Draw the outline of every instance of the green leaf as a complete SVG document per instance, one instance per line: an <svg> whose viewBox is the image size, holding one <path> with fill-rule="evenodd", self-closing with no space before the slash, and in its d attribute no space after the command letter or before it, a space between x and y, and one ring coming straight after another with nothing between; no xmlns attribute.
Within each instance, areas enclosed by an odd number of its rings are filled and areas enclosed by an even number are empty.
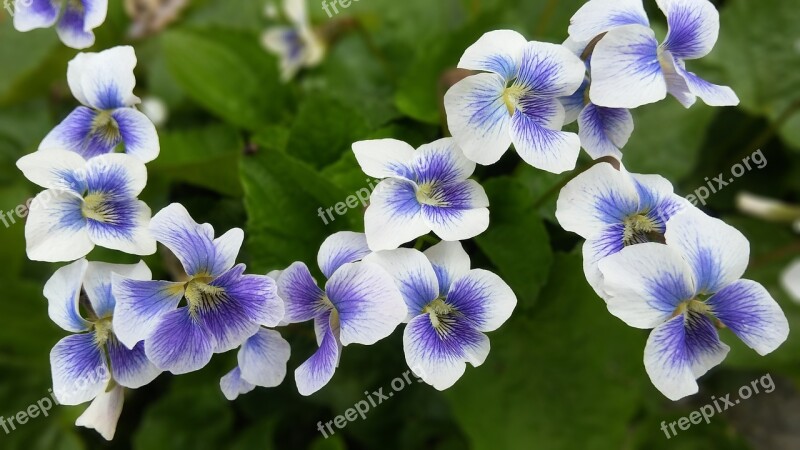
<svg viewBox="0 0 800 450"><path fill-rule="evenodd" d="M238 196L242 194L238 168L240 157L244 149L244 145L237 131L229 126L215 125L206 127L160 133L161 152L158 158L149 165L151 176L162 176L206 188L227 195Z"/></svg>
<svg viewBox="0 0 800 450"><path fill-rule="evenodd" d="M548 234L537 211L531 208L533 200L527 189L517 180L509 177L502 177L489 180L484 185L490 200L490 225L488 230L475 238L476 243L498 269L502 278L510 285L518 297L521 307L528 308L533 306L542 287L548 279L553 258Z"/></svg>
<svg viewBox="0 0 800 450"><path fill-rule="evenodd" d="M54 29L37 30L21 33L15 30L11 19L6 16L6 20L0 21L0 40L3 44L0 48L0 65L3 69L3 75L0 79L0 101L9 96L16 95L19 85L28 83L30 77L37 77L37 71L59 47L60 43Z"/></svg>
<svg viewBox="0 0 800 450"><path fill-rule="evenodd" d="M641 401L643 383L648 382L641 360L646 334L629 327L608 313L603 302L583 280L581 256L574 255L557 255L550 280L541 293L542 305L533 316L527 317L518 311L499 331L489 334L492 350L484 364L477 368L469 367L464 377L446 393L454 415L470 439L472 450L529 450L532 445L550 450L585 448L607 449L624 447L628 437L627 428Z"/></svg>
<svg viewBox="0 0 800 450"><path fill-rule="evenodd" d="M175 79L192 99L214 114L235 125L252 130L257 130L281 118L288 104L288 91L279 81L277 61L258 46L257 36L249 34L225 30L202 30L178 29L166 33L163 38L163 46L169 69Z"/></svg>

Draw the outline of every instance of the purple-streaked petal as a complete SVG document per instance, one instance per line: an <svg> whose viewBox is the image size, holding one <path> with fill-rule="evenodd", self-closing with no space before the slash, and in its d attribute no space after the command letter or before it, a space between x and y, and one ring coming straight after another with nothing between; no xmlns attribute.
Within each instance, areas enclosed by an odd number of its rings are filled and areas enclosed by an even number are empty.
<svg viewBox="0 0 800 450"><path fill-rule="evenodd" d="M277 284L275 280L265 275L241 275L240 271L244 271L245 266L240 264L213 281L210 285L224 288L229 296L238 302L243 307L254 322L262 326L273 327L278 325L284 317L285 311L283 300L278 296Z"/></svg>
<svg viewBox="0 0 800 450"><path fill-rule="evenodd" d="M589 85L588 79L581 86L574 94L567 96L558 98L559 101L564 109L564 120L563 125L567 125L577 121L581 113L586 106L586 97L585 99L586 89Z"/></svg>
<svg viewBox="0 0 800 450"><path fill-rule="evenodd" d="M282 272L277 281L278 296L284 301L285 314L283 320L287 323L296 323L308 321L319 315L330 307L323 305L324 292L319 288L306 265L301 262L295 262Z"/></svg>
<svg viewBox="0 0 800 450"><path fill-rule="evenodd" d="M135 255L149 255L155 253L157 248L155 240L147 228L151 213L150 208L142 201L131 199L114 200L112 197L104 200L98 208L102 208L102 213L95 216L87 217L87 230L92 241L97 245Z"/></svg>
<svg viewBox="0 0 800 450"><path fill-rule="evenodd" d="M478 235L486 230L489 224L488 198L482 186L474 180L464 181L435 186L430 193L430 201L423 203L422 208L422 216L427 226L440 238L447 241L466 240Z"/></svg>
<svg viewBox="0 0 800 450"><path fill-rule="evenodd" d="M738 105L740 101L738 97L730 87L717 85L709 82L701 78L692 72L687 71L681 62L676 65L677 74L682 77L691 93L702 99L708 106L734 106Z"/></svg>
<svg viewBox="0 0 800 450"><path fill-rule="evenodd" d="M741 232L720 220L708 216L697 208L687 208L668 221L665 236L667 244L679 252L693 270L697 294L712 294L742 277L749 263L750 246L748 240Z"/></svg>
<svg viewBox="0 0 800 450"><path fill-rule="evenodd" d="M95 157L86 162L86 181L89 194L97 193L110 194L117 197L126 198L132 198L138 196L146 186L147 180L147 171L145 165L139 160L129 155L114 153Z"/></svg>
<svg viewBox="0 0 800 450"><path fill-rule="evenodd" d="M579 129L579 135L582 146L594 160L606 156L611 156L617 159L622 159L621 148L626 145L634 129L633 117L628 109L618 108L607 108L599 107L593 104L588 104L578 117Z"/></svg>
<svg viewBox="0 0 800 450"><path fill-rule="evenodd" d="M474 329L470 321L454 316L443 319L437 319L441 325L438 329L432 325L431 318L428 314L422 314L411 320L404 330L403 343L407 364L416 375L438 390L444 390L452 386L465 372L467 362L476 367L481 365L488 355L490 348L489 339L482 333Z"/></svg>
<svg viewBox="0 0 800 450"><path fill-rule="evenodd" d="M503 77L495 74L484 73L470 76L453 85L444 96L444 102L449 130L467 158L480 164L487 165L497 162L511 145L510 129L511 125L510 108L503 99L507 83Z"/></svg>
<svg viewBox="0 0 800 450"><path fill-rule="evenodd" d="M465 157L453 138L443 138L432 143L423 145L416 152L411 163L415 176L414 180L417 184L436 183L447 183L466 180L474 171L476 166L474 162Z"/></svg>
<svg viewBox="0 0 800 450"><path fill-rule="evenodd" d="M175 309L184 296L184 283L161 281L135 280L112 274L112 292L115 298L116 302L113 318L113 328L116 336L126 347L133 348L137 343L150 337L161 319L165 314Z"/></svg>
<svg viewBox="0 0 800 450"><path fill-rule="evenodd" d="M329 280L326 285L326 293L338 314L340 325L340 342L345 346L353 343L370 345L390 335L394 330L406 317L408 311L402 295L389 274L378 265L362 262L343 265Z"/></svg>
<svg viewBox="0 0 800 450"><path fill-rule="evenodd" d="M40 28L48 28L55 24L58 18L62 2L50 0L15 0L13 4L13 23L16 30L24 32ZM12 7L10 1L4 4L7 8Z"/></svg>
<svg viewBox="0 0 800 450"><path fill-rule="evenodd" d="M188 307L181 307L163 315L158 323L154 332L145 342L145 351L148 358L155 366L164 371L169 371L176 375L192 372L203 368L211 359L216 343L213 335L206 329L201 320L191 314Z"/></svg>
<svg viewBox="0 0 800 450"><path fill-rule="evenodd" d="M430 227L426 225L421 214L421 206L416 194L417 186L409 181L397 179L387 179L380 182L371 195L370 204L365 213L365 232L368 244L371 250L376 251L394 249L405 243L430 232Z"/></svg>
<svg viewBox="0 0 800 450"><path fill-rule="evenodd" d="M93 309L95 314L100 318L111 317L113 313L116 303L112 290L112 274L117 274L124 277L137 280L150 280L152 276L149 268L142 260L137 264L111 264L100 262L89 262L83 282L83 287Z"/></svg>
<svg viewBox="0 0 800 450"><path fill-rule="evenodd" d="M580 140L577 134L573 133L558 131L565 120L563 106L555 99L528 101L521 105L523 109L516 111L512 119L511 135L517 152L524 161L534 167L553 173L560 173L574 169L580 152ZM547 114L546 117L537 114Z"/></svg>
<svg viewBox="0 0 800 450"><path fill-rule="evenodd" d="M665 396L674 401L698 392L697 379L724 360L729 350L728 346L720 342L717 332L712 322L704 316L691 312L678 315L654 329L649 336L644 353L645 368L652 382Z"/></svg>
<svg viewBox="0 0 800 450"><path fill-rule="evenodd" d="M83 280L89 263L84 258L55 270L55 272L45 284L43 293L48 302L48 313L51 320L63 329L75 333L88 330L89 324L79 313L79 301Z"/></svg>
<svg viewBox="0 0 800 450"><path fill-rule="evenodd" d="M241 377L248 382L261 387L274 387L280 385L285 377L287 369L287 363L290 357L291 351L289 343L276 331L261 328L258 332L247 340L242 346L238 353L238 363L241 370Z"/></svg>
<svg viewBox="0 0 800 450"><path fill-rule="evenodd" d="M508 81L516 76L522 51L528 41L521 34L511 30L497 30L486 33L467 49L459 61L458 68L471 70L492 72L501 76Z"/></svg>
<svg viewBox="0 0 800 450"><path fill-rule="evenodd" d="M658 59L658 44L653 31L649 28L638 25L629 25L609 31L603 39L598 42L592 56L590 99L592 103L604 107L633 109L642 105L659 101L666 97L667 87L664 74Z"/></svg>
<svg viewBox="0 0 800 450"><path fill-rule="evenodd" d="M95 41L95 36L86 22L86 17L83 4L83 0L76 4L72 1L66 1L64 11L56 26L56 30L61 40L66 46L77 49L84 49L92 46ZM89 0L90 4L95 2Z"/></svg>
<svg viewBox="0 0 800 450"><path fill-rule="evenodd" d="M60 404L67 405L77 405L88 401L94 398L103 391L110 379L110 375L101 344L96 341L95 332L71 335L61 339L53 348L50 353L50 360L53 382L53 393Z"/></svg>
<svg viewBox="0 0 800 450"><path fill-rule="evenodd" d="M371 254L363 260L367 263L377 264L389 273L393 278L403 297L408 309L408 315L407 320L421 313L424 307L440 295L438 279L432 265L422 252L414 249L399 248L394 250L383 251Z"/></svg>
<svg viewBox="0 0 800 450"><path fill-rule="evenodd" d="M789 326L786 316L778 304L761 284L750 280L739 280L727 286L711 297L706 303L711 309L712 314L737 335L744 342L761 355L766 355L777 349L787 339L789 332Z"/></svg>
<svg viewBox="0 0 800 450"><path fill-rule="evenodd" d="M242 380L240 368L238 366L220 379L220 387L227 400L232 401L236 399L239 395L248 393L255 389L255 385L248 382L243 379Z"/></svg>
<svg viewBox="0 0 800 450"><path fill-rule="evenodd" d="M76 153L88 159L113 152L115 148L121 141L120 135L113 131L95 129L95 122L100 113L85 106L79 106L47 135L39 146L39 150L68 150Z"/></svg>
<svg viewBox="0 0 800 450"><path fill-rule="evenodd" d="M651 175L629 174L633 181L638 191L640 200L639 205L639 209L652 223L655 227L655 232L663 234L666 230L666 224L672 217L687 208L692 207L690 203L684 198L673 193L673 186L668 180L659 175Z"/></svg>
<svg viewBox="0 0 800 450"><path fill-rule="evenodd" d="M111 114L117 124L122 141L125 147L125 153L133 156L143 162L149 162L157 158L160 152L160 145L155 125L143 113L132 108L118 108Z"/></svg>
<svg viewBox="0 0 800 450"><path fill-rule="evenodd" d="M601 234L593 238L586 240L582 248L584 273L589 284L601 298L607 299L608 295L603 289L603 276L598 266L599 261L606 257L621 251L624 247L624 224L613 224L604 229Z"/></svg>
<svg viewBox="0 0 800 450"><path fill-rule="evenodd" d="M471 264L469 256L464 250L460 242L456 241L442 241L423 252L430 262L437 276L440 294L448 292L453 281L465 275L469 272Z"/></svg>
<svg viewBox="0 0 800 450"><path fill-rule="evenodd" d="M681 59L697 59L707 55L713 48L717 40L719 32L719 14L713 4L706 0L657 0L657 4L666 16L669 29L662 47Z"/></svg>
<svg viewBox="0 0 800 450"><path fill-rule="evenodd" d="M781 285L789 294L792 299L796 302L800 302L800 260L795 260L781 273Z"/></svg>
<svg viewBox="0 0 800 450"><path fill-rule="evenodd" d="M237 228L230 230L218 239L214 240L214 228L209 224L199 224L194 221L184 206L178 203L173 203L160 211L153 217L150 223L150 230L155 239L169 248L180 260L187 274L191 276L199 275L218 276L230 269L233 265L243 240L243 231Z"/></svg>
<svg viewBox="0 0 800 450"><path fill-rule="evenodd" d="M583 5L570 19L569 34L572 39L579 41L590 41L596 37L615 28L622 26L634 24L649 26L649 21L643 6L642 0L591 0Z"/></svg>
<svg viewBox="0 0 800 450"><path fill-rule="evenodd" d="M335 313L328 312L322 317L328 321L328 326L324 328L319 349L307 360L295 370L295 379L300 395L307 396L313 394L326 385L332 378L339 361L340 351L339 345L337 337L338 333L338 321L335 317Z"/></svg>
<svg viewBox="0 0 800 450"><path fill-rule="evenodd" d="M68 64L68 82L75 98L85 105L99 110L110 111L121 107L132 106L140 102L138 97L134 96L135 78L133 71L137 63L136 55L132 46L119 46L97 53L82 53L78 55Z"/></svg>
<svg viewBox="0 0 800 450"><path fill-rule="evenodd" d="M379 139L355 142L352 146L354 154L362 170L365 174L378 179L396 177L411 178L409 164L413 157L415 152L414 148L405 142L394 139Z"/></svg>
<svg viewBox="0 0 800 450"><path fill-rule="evenodd" d="M365 234L345 231L336 233L326 238L320 247L317 258L318 265L327 279L342 265L348 263L357 262L370 253Z"/></svg>
<svg viewBox="0 0 800 450"><path fill-rule="evenodd" d="M598 236L610 225L622 223L629 215L638 212L639 199L635 188L628 178L610 164L604 162L595 165L570 181L561 191L558 198L556 216L560 224L564 229L578 234L587 239L592 239Z"/></svg>
<svg viewBox="0 0 800 450"><path fill-rule="evenodd" d="M568 49L562 45L542 42L528 42L524 48L521 60L519 73L514 85L523 87L538 96L551 98L567 96L573 94L581 85L585 79L586 67L584 63Z"/></svg>
<svg viewBox="0 0 800 450"><path fill-rule="evenodd" d="M68 151L60 150L38 151L24 156L17 161L16 165L28 180L44 188L71 192L77 196L81 196L86 189L85 172L86 162L81 156Z"/></svg>
<svg viewBox="0 0 800 450"><path fill-rule="evenodd" d="M102 437L108 441L112 440L115 434L118 421L121 414L124 402L124 388L120 386L116 386L109 391L103 391L96 397L85 411L78 418L75 423L76 426L80 426L96 430Z"/></svg>
<svg viewBox="0 0 800 450"><path fill-rule="evenodd" d="M605 301L610 312L632 327L647 329L656 327L671 317L680 303L695 298L695 291L691 268L674 248L657 243L644 243L626 247L598 262L604 280L603 289L608 295Z"/></svg>
<svg viewBox="0 0 800 450"><path fill-rule="evenodd" d="M95 245L90 238L87 228L86 220L81 212L82 200L70 192L50 189L38 194L31 203L25 227L25 232L28 258L34 261L45 261L49 262L72 261L85 256L93 249Z"/></svg>
<svg viewBox="0 0 800 450"><path fill-rule="evenodd" d="M482 269L473 269L464 276L455 280L447 294L446 302L456 308L478 331L487 332L493 331L500 327L511 315L517 303L517 298L509 286L497 275Z"/></svg>
<svg viewBox="0 0 800 450"><path fill-rule="evenodd" d="M667 86L667 92L680 102L685 108L689 108L696 103L697 97L691 90L688 85L685 78L679 72L678 66L683 67L684 62L676 60L674 56L669 51L663 50L660 57L660 62Z"/></svg>
<svg viewBox="0 0 800 450"><path fill-rule="evenodd" d="M150 362L146 356L144 342L137 343L132 349L128 349L112 335L107 342L107 347L113 378L118 383L126 388L136 389L146 385L153 381L161 372L157 367Z"/></svg>

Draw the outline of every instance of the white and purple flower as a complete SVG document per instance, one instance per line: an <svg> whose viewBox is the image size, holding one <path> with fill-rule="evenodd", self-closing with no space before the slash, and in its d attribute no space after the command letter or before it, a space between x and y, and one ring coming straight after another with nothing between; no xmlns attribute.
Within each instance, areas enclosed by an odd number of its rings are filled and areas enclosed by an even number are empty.
<svg viewBox="0 0 800 450"><path fill-rule="evenodd" d="M69 150L80 154L87 159L114 151L118 145L123 144L125 152L146 163L155 159L161 151L156 129L147 116L133 107L141 101L132 93L136 82L133 71L138 61L131 46L120 46L98 53L80 53L69 63L67 77L70 88L74 96L83 106L78 107L48 134L39 146L40 152L55 149Z"/></svg>
<svg viewBox="0 0 800 450"><path fill-rule="evenodd" d="M123 401L121 386L136 389L149 383L161 373L146 357L143 342L138 342L130 347L123 345L116 337L112 322L116 301L111 289L112 273L142 280L151 279L150 269L142 262L134 265L120 265L86 261L81 259L57 270L44 286L44 295L48 301L48 313L52 320L64 330L75 333L60 340L53 348L50 354L54 396L60 404L75 405L94 400L75 424L97 429L108 441L113 437Z"/></svg>
<svg viewBox="0 0 800 450"><path fill-rule="evenodd" d="M291 22L291 26L278 26L267 29L262 36L262 42L265 48L280 58L280 66L283 81L288 83L301 69L314 67L321 63L326 51L326 46L323 40L311 26L305 0L283 0L283 8L286 18Z"/></svg>
<svg viewBox="0 0 800 450"><path fill-rule="evenodd" d="M628 173L624 168L617 170L610 164L604 162L595 165L569 182L561 191L558 198L556 216L560 224L565 230L575 232L586 240L583 246L584 271L588 282L601 297L606 297L602 289L602 275L597 265L603 258L616 253L628 246L648 242L662 242L670 218L690 205L686 200L674 194L671 182L658 175L645 175Z"/></svg>
<svg viewBox="0 0 800 450"><path fill-rule="evenodd" d="M417 250L403 248L370 254L365 260L379 265L392 275L404 298L407 309L407 323L403 339L406 361L415 374L437 389L442 390L449 388L465 373L467 362L476 367L481 365L487 357L490 349L489 339L484 333L496 330L509 318L517 303L517 299L510 287L497 275L482 269L470 269L470 259L459 242L440 242L423 253Z"/></svg>
<svg viewBox="0 0 800 450"><path fill-rule="evenodd" d="M46 152L35 152L17 160L17 166L29 180L47 189L35 197L30 206L25 230L28 257L32 260L54 262L75 260L88 254L96 245L138 255L147 255L156 252L156 242L147 229L151 214L150 207L136 198L146 185L147 173L144 164L135 158L125 154L110 154L98 156L87 161L79 154L62 150L51 150Z"/></svg>
<svg viewBox="0 0 800 450"><path fill-rule="evenodd" d="M306 265L301 262L295 262L282 272L278 279L278 290L286 305L285 323L300 323L313 319L319 350L294 371L299 394L306 396L314 393L326 385L333 376L341 355L341 347L353 344L371 345L390 335L406 316L406 308L401 294L390 275L377 264L359 261L370 252L364 234L349 232L339 232L326 239L318 252L318 266L327 280L323 289L319 288Z"/></svg>
<svg viewBox="0 0 800 450"><path fill-rule="evenodd" d="M557 98L572 95L584 81L585 67L583 62L563 46L549 43L528 42L518 33L507 29L487 33L466 50L459 63L459 68L485 72L467 77L454 85L445 95L444 102L450 131L468 159L486 165L496 163L512 143L523 160L532 166L554 173L560 173L574 168L580 151L580 143L577 135L560 131L565 121L565 110Z"/></svg>
<svg viewBox="0 0 800 450"><path fill-rule="evenodd" d="M628 247L600 261L599 266L604 278L604 289L609 295L607 303L610 312L634 328L653 329L647 342L644 357L645 367L654 385L668 398L676 400L698 392L697 379L722 361L730 348L720 341L715 325L729 329L761 356L776 350L787 338L789 331L788 321L780 307L761 284L741 278L747 268L749 256L749 242L740 232L721 221L710 217L695 208L689 208L671 218L667 225L666 244L649 243Z"/></svg>
<svg viewBox="0 0 800 450"><path fill-rule="evenodd" d="M50 27L56 25L57 33L64 44L75 49L82 49L92 46L95 41L93 30L103 24L107 16L108 0L16 0L14 4L13 17L14 27L19 31L26 32L34 29Z"/></svg>
<svg viewBox="0 0 800 450"><path fill-rule="evenodd" d="M286 367L291 353L290 345L277 331L260 328L258 332L246 340L237 354L238 364L234 369L220 379L221 390L228 400L234 400L240 395L252 391L256 386L267 387L274 387L280 385L283 381L287 371Z"/></svg>
<svg viewBox="0 0 800 450"><path fill-rule="evenodd" d="M633 108L662 100L669 93L688 109L699 97L709 106L734 106L740 102L731 88L712 84L686 69L685 61L705 57L713 49L719 34L719 15L713 4L706 0L657 0L658 7L665 13L669 27L666 39L659 45L651 28L641 0L590 0L573 16L569 29L570 37L578 42L595 44L591 59L591 87L589 96L593 104L613 108Z"/></svg>
<svg viewBox="0 0 800 450"><path fill-rule="evenodd" d="M283 303L277 295L274 280L262 275L244 275L244 264L234 265L243 240L243 230L236 228L215 239L213 227L209 224L197 224L182 205L174 203L157 213L151 221L150 230L154 237L177 255L189 279L179 282L157 281L144 281L118 276L114 277L113 290L118 302L114 317L114 329L122 343L130 346L144 339L147 357L159 368L177 375L199 370L209 362L213 354L232 350L259 331L260 326L272 327L278 325L283 316Z"/></svg>
<svg viewBox="0 0 800 450"><path fill-rule="evenodd" d="M370 198L370 204L365 213L365 228L368 244L373 251L394 249L402 244L433 231L441 240L452 241L469 239L485 231L489 223L488 198L484 190L476 181L469 179L475 169L475 163L465 157L452 138L446 138L422 146L416 150L407 143L392 139L361 141L353 144L353 151L364 173L374 178L383 179L376 187Z"/></svg>

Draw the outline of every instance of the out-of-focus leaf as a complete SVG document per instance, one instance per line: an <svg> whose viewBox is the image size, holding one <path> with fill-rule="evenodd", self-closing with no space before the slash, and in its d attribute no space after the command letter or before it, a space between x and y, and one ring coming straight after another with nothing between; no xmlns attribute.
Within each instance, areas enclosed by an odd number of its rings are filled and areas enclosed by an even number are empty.
<svg viewBox="0 0 800 450"><path fill-rule="evenodd" d="M512 288L517 295L521 308L529 308L533 306L542 287L548 279L553 259L549 238L538 212L530 207L534 202L530 194L520 182L510 177L491 178L484 186L490 199L490 225L488 230L474 239L481 249L498 268L501 276Z"/></svg>
<svg viewBox="0 0 800 450"><path fill-rule="evenodd" d="M627 427L638 407L642 393L642 385L647 379L641 359L646 336L610 315L580 274L582 270L580 255L557 255L550 280L541 293L542 305L531 318L518 313L498 331L489 335L493 348L484 364L477 368L469 367L464 377L446 393L454 415L470 438L472 450L527 450L534 446L551 450L583 448L623 448L627 438Z"/></svg>
<svg viewBox="0 0 800 450"><path fill-rule="evenodd" d="M217 29L202 30L178 29L164 34L163 45L168 67L176 80L192 99L216 115L235 125L252 130L257 130L281 118L287 105L288 91L278 80L278 63L258 45L257 37L251 34Z"/></svg>
<svg viewBox="0 0 800 450"><path fill-rule="evenodd" d="M39 30L23 33L16 31L12 25L12 20L6 16L6 20L0 21L0 66L4 74L0 78L0 101L14 94L17 86L25 83L27 78L39 76L37 69L43 65L60 44L55 32L51 29Z"/></svg>

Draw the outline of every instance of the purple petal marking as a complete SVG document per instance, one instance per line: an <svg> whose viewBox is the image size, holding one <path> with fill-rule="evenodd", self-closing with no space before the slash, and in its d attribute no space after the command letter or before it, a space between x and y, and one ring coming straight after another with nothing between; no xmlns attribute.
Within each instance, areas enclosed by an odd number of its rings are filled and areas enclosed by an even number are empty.
<svg viewBox="0 0 800 450"><path fill-rule="evenodd" d="M576 134L559 131L549 128L542 123L543 116L529 115L517 109L512 119L512 139L516 149L522 159L532 166L554 173L561 173L574 168L580 151L580 140ZM553 124L563 122L564 114L562 109L559 116L551 116ZM553 106L559 102L554 101ZM562 108L559 103L558 108Z"/></svg>
<svg viewBox="0 0 800 450"><path fill-rule="evenodd" d="M133 108L117 108L112 115L117 124L121 138L121 142L124 143L126 153L136 157L144 162L148 162L153 160L158 156L160 149L158 135L154 124L141 112Z"/></svg>
<svg viewBox="0 0 800 450"><path fill-rule="evenodd" d="M110 375L101 346L96 341L96 336L94 332L71 335L62 339L51 349L50 360L53 379L53 391L60 404L75 405L89 401L99 394L107 385Z"/></svg>
<svg viewBox="0 0 800 450"><path fill-rule="evenodd" d="M479 331L487 332L495 330L501 326L510 316L517 303L516 297L511 289L499 276L482 269L473 269L464 276L454 281L446 298L446 302L454 307Z"/></svg>
<svg viewBox="0 0 800 450"><path fill-rule="evenodd" d="M284 301L285 313L284 321L288 323L295 323L304 322L312 319L327 309L322 303L324 292L319 288L311 275L307 266L301 262L295 262L280 274L277 281L278 295Z"/></svg>
<svg viewBox="0 0 800 450"><path fill-rule="evenodd" d="M618 159L622 157L621 148L625 146L633 131L633 119L629 110L622 108L608 108L600 107L590 103L584 108L579 117L579 136L582 144L592 158L596 159L606 156L611 156Z"/></svg>
<svg viewBox="0 0 800 450"><path fill-rule="evenodd" d="M719 16L713 4L708 1L680 0L659 0L659 5L666 15L669 28L667 36L662 46L680 59L696 59L704 56L709 53L717 39L719 31Z"/></svg>
<svg viewBox="0 0 800 450"><path fill-rule="evenodd" d="M73 48L81 49L93 46L95 39L94 33L86 28L86 11L83 4L85 0L81 0L81 5L76 5L71 1L67 1L64 12L57 24L57 31L62 41L66 45Z"/></svg>
<svg viewBox="0 0 800 450"><path fill-rule="evenodd" d="M116 302L113 319L113 328L118 339L129 348L133 348L139 341L149 338L160 320L166 313L175 309L185 293L183 284L163 281L135 280L112 274L112 289Z"/></svg>
<svg viewBox="0 0 800 450"><path fill-rule="evenodd" d="M727 286L707 300L707 305L712 308L712 313L726 326L734 332L742 341L762 355L770 353L779 347L788 337L789 327L787 319L780 307L765 288L761 284L748 280L739 280Z"/></svg>
<svg viewBox="0 0 800 450"><path fill-rule="evenodd" d="M430 144L424 145L417 151L412 163L416 184L439 183L448 183L462 181L468 178L473 172L476 164L466 158L456 144L454 139L445 138Z"/></svg>
<svg viewBox="0 0 800 450"><path fill-rule="evenodd" d="M93 124L98 114L95 110L83 106L79 106L48 134L41 144L40 149L66 149L79 154L87 159L112 152L121 141L120 136L108 135L95 132Z"/></svg>
<svg viewBox="0 0 800 450"><path fill-rule="evenodd" d="M347 232L338 232L328 237L320 247L317 260L320 268L324 275L329 278L342 265L349 263L357 262L370 253L370 250L367 244L366 237L363 233Z"/></svg>
<svg viewBox="0 0 800 450"><path fill-rule="evenodd" d="M255 389L256 386L244 380L241 376L241 371L238 366L220 379L220 387L227 400L232 401L236 399L239 395L248 393Z"/></svg>
<svg viewBox="0 0 800 450"><path fill-rule="evenodd" d="M108 356L111 363L111 368L114 380L121 385L128 388L135 389L148 384L162 372L147 359L145 353L144 342L139 342L131 349L126 348L115 336L111 335L107 343Z"/></svg>
<svg viewBox="0 0 800 450"><path fill-rule="evenodd" d="M322 331L322 338L319 349L306 361L295 370L295 378L299 393L305 396L311 395L326 385L332 378L339 361L340 353L339 345L337 337L338 331L336 323L331 324L331 318L332 312L328 312L320 319L325 319L328 324Z"/></svg>
<svg viewBox="0 0 800 450"><path fill-rule="evenodd" d="M262 326L271 327L277 326L284 316L284 310L283 303L277 293L277 286L274 280L264 275L243 275L245 266L241 264L236 266L212 282L212 286L222 287L230 298L240 305L249 318L255 323Z"/></svg>
<svg viewBox="0 0 800 450"><path fill-rule="evenodd" d="M30 0L26 1L16 0L13 3L13 14L14 27L19 31L24 32L39 28L47 28L56 23L61 8L61 4L52 0ZM10 9L12 0L10 0L3 5Z"/></svg>
<svg viewBox="0 0 800 450"><path fill-rule="evenodd" d="M147 356L159 369L171 372L176 375L192 372L203 368L211 359L216 343L214 337L205 327L197 317L193 317L190 313L188 307L182 307L165 314L159 322L155 331L145 342L145 351Z"/></svg>
<svg viewBox="0 0 800 450"><path fill-rule="evenodd" d="M529 42L523 52L518 76L514 84L537 96L545 98L555 98L573 94L580 86L585 78L586 68L584 63L576 56L566 48L560 45L538 42Z"/></svg>

